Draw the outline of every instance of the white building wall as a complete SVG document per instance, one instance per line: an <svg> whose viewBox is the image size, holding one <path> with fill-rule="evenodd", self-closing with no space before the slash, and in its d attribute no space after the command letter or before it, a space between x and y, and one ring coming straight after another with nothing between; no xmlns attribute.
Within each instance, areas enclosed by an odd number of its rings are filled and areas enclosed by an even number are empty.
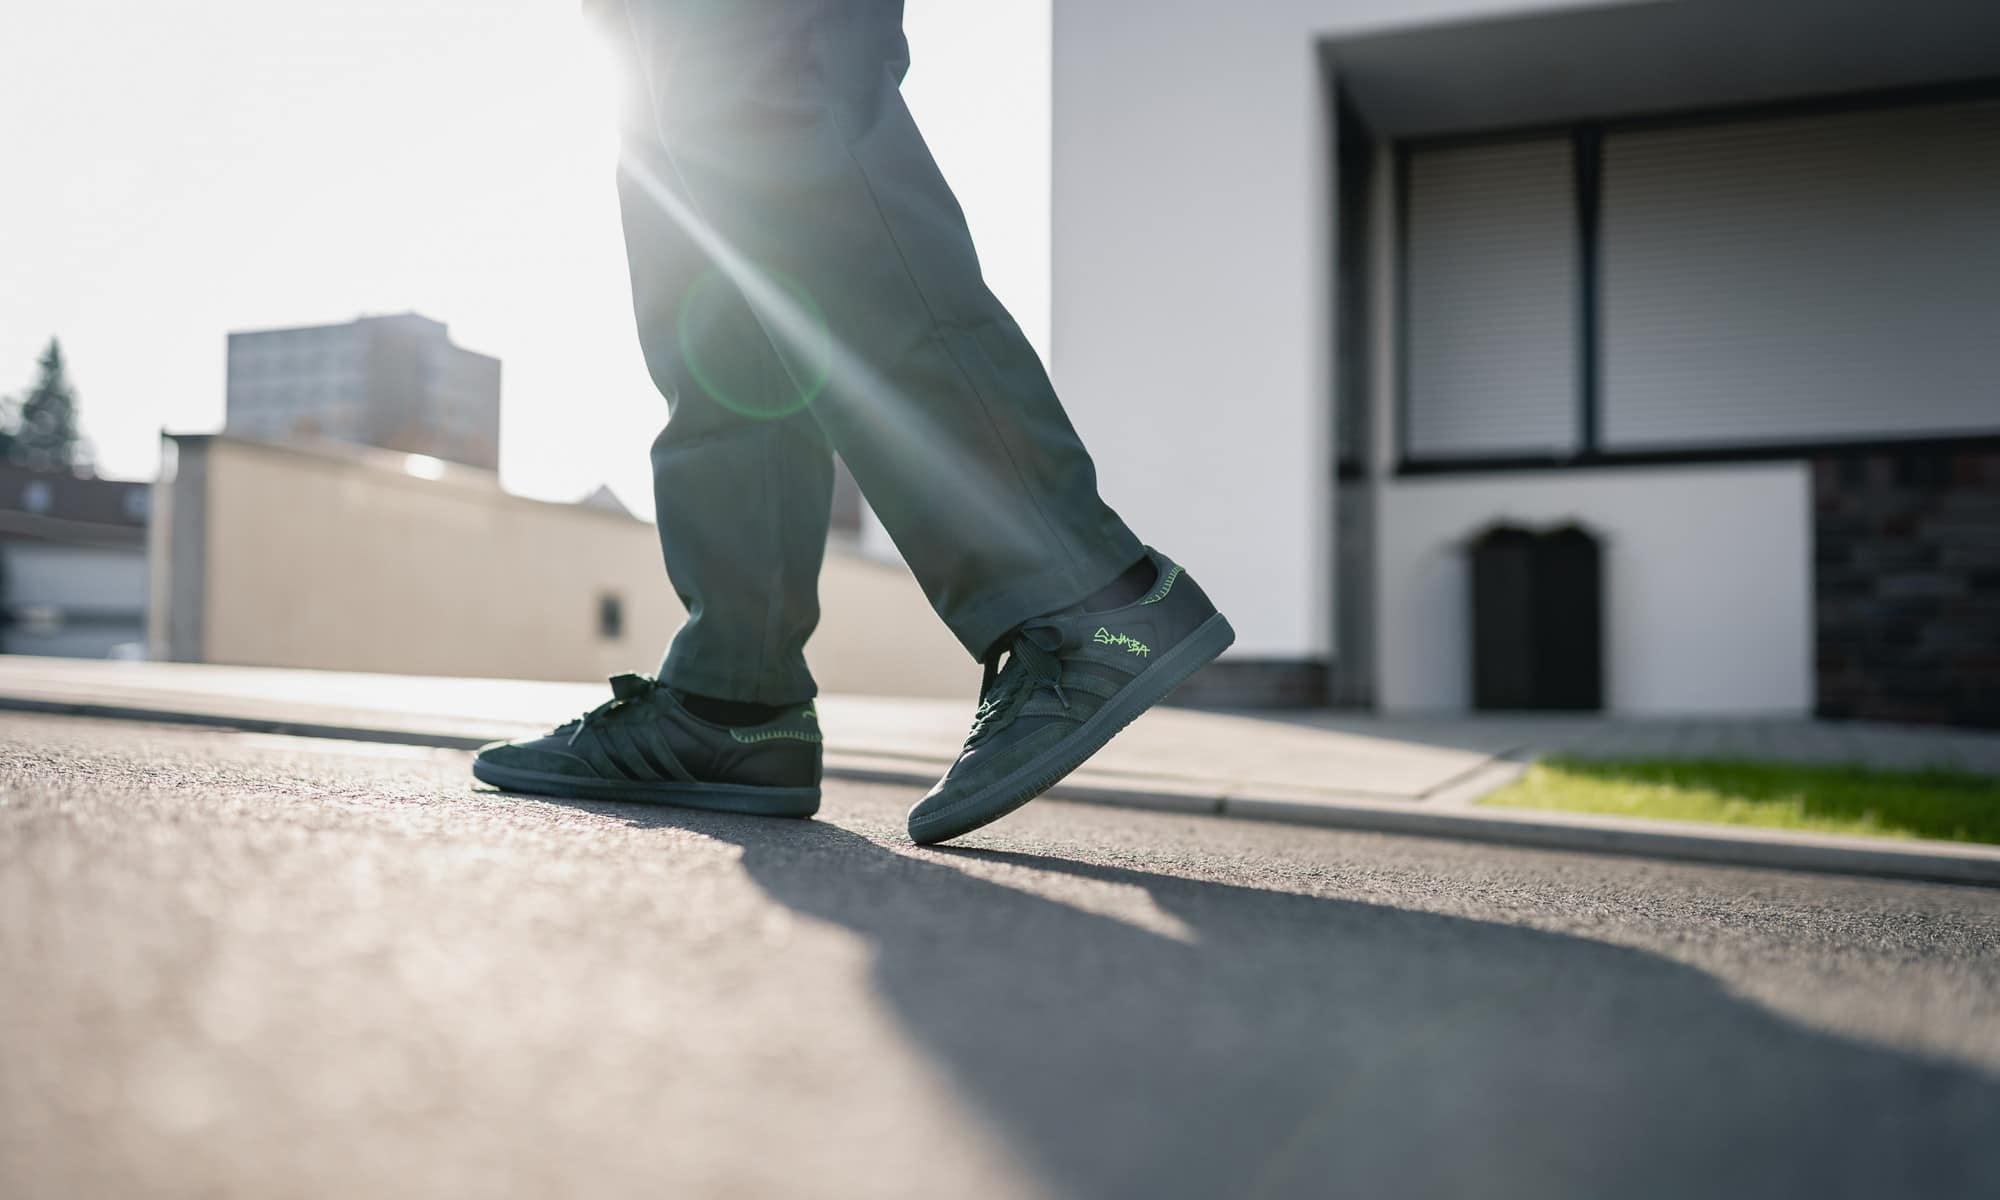
<svg viewBox="0 0 2000 1200"><path fill-rule="evenodd" d="M148 599L148 568L144 547L108 548L23 542L8 544L0 554L4 554L7 603L21 607L128 611L136 616L144 613Z"/></svg>
<svg viewBox="0 0 2000 1200"><path fill-rule="evenodd" d="M0 635L6 653L97 658L123 653L141 654L145 640L148 596L148 564L145 546L95 547L19 541L0 546L0 575L5 576L4 601L17 621Z"/></svg>
<svg viewBox="0 0 2000 1200"><path fill-rule="evenodd" d="M1333 534L1331 138L1317 43L1326 36L1465 16L1564 7L1491 0L1095 0L1062 1L1053 10L1052 369L1071 416L1096 458L1103 492L1141 535L1188 565L1236 625L1238 657L1320 658L1331 651Z"/></svg>
<svg viewBox="0 0 2000 1200"><path fill-rule="evenodd" d="M1694 713L1805 714L1813 703L1810 475L1804 463L1770 464L1607 469L1428 477L1391 482L1381 491L1377 585L1379 700L1385 711L1462 710L1470 699L1469 576L1464 543L1496 520L1539 526L1577 520L1603 537L1606 705L1614 713L1637 715Z"/></svg>

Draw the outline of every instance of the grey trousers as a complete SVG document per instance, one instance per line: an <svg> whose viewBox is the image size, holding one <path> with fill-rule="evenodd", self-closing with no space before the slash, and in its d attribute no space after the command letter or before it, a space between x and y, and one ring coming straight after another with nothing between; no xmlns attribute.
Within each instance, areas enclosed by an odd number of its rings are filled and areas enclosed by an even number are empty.
<svg viewBox="0 0 2000 1200"><path fill-rule="evenodd" d="M1142 544L1098 495L1094 468L1030 343L985 285L964 217L903 102L899 86L909 62L900 0L599 0L597 6L632 68L618 183L638 330L649 372L668 402L669 420L652 447L659 534L668 574L689 615L660 668L668 685L723 698L783 705L815 694L803 649L819 618L817 583L829 525L834 450L847 464L940 617L975 658L1023 620L1079 602L1141 557Z"/></svg>

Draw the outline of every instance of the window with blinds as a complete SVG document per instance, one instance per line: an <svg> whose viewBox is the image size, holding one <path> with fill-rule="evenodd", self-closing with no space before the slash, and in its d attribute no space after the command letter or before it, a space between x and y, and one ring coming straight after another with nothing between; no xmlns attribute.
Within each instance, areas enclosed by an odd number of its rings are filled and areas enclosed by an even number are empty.
<svg viewBox="0 0 2000 1200"><path fill-rule="evenodd" d="M1578 240L1570 140L1562 136L1464 146L1419 147L1408 152L1405 200L1405 454L1417 460L1573 453L1578 447Z"/></svg>
<svg viewBox="0 0 2000 1200"><path fill-rule="evenodd" d="M1607 134L1603 143L1601 439L1607 452L2000 432L2000 100L1799 116Z"/></svg>

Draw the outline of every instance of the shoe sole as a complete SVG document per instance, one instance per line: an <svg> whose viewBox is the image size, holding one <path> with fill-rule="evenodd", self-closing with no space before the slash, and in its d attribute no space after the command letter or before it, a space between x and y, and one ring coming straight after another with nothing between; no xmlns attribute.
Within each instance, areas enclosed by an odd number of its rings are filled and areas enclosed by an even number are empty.
<svg viewBox="0 0 2000 1200"><path fill-rule="evenodd" d="M567 775L502 766L474 758L472 772L476 779L503 790L546 796L621 802L640 802L749 815L796 818L810 817L818 810L821 795L819 787L789 788L723 784L578 779Z"/></svg>
<svg viewBox="0 0 2000 1200"><path fill-rule="evenodd" d="M1141 714L1162 701L1175 689L1234 642L1235 632L1223 615L1217 612L1114 696L1068 738L978 792L921 817L913 810L909 824L910 837L919 844L930 845L957 837L995 821L1031 801L1080 766Z"/></svg>

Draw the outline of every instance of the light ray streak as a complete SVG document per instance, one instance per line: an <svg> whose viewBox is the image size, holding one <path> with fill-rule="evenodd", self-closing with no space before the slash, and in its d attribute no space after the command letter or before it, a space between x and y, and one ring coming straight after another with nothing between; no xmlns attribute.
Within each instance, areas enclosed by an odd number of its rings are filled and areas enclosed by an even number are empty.
<svg viewBox="0 0 2000 1200"><path fill-rule="evenodd" d="M1016 489L995 478L987 464L968 459L923 408L834 335L806 306L711 226L685 199L664 183L639 156L624 151L619 164L661 211L677 224L746 299L774 347L791 351L776 355L791 375L793 358L809 363L824 355L826 378L875 444L886 447L914 473L927 474L936 487L970 501L978 526L960 531L968 540L976 538L1008 558L1037 558L1050 541L1052 532L1037 527L1024 516L1025 506L1008 502Z"/></svg>

